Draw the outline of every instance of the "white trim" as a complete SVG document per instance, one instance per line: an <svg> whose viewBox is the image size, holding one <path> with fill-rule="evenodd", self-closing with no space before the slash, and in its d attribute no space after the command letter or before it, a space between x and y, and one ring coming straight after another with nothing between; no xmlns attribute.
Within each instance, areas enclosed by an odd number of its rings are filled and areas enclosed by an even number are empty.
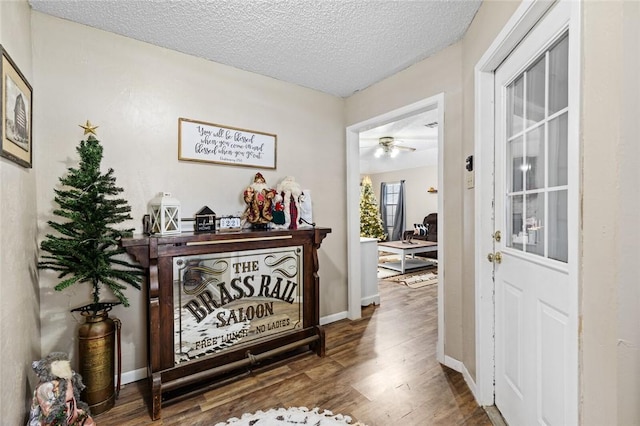
<svg viewBox="0 0 640 426"><path fill-rule="evenodd" d="M374 294L376 295L369 296L361 299L361 306L367 306L371 304L380 305L380 298L379 294Z"/></svg>
<svg viewBox="0 0 640 426"><path fill-rule="evenodd" d="M478 400L477 393L477 389L476 384L468 370L465 364L462 364L462 372L461 372L466 383L473 395L476 400Z"/></svg>
<svg viewBox="0 0 640 426"><path fill-rule="evenodd" d="M122 385L124 385L138 381L147 378L147 368L140 368L138 369L122 373ZM117 375L114 380L117 384Z"/></svg>
<svg viewBox="0 0 640 426"><path fill-rule="evenodd" d="M320 325L325 325L331 323L336 322L340 320L348 318L348 312L346 311L342 311L344 312L341 312L322 317L320 319Z"/></svg>
<svg viewBox="0 0 640 426"><path fill-rule="evenodd" d="M581 310L579 305L580 279L580 264L582 260L580 250L582 239L582 235L580 231L582 218L580 212L582 186L581 181L582 174L581 153L581 114L582 96L581 92L582 74L582 33L581 28L582 2L577 2L571 6L569 25L569 64L577 64L573 67L572 76L569 80L568 91L569 109L574 112L569 115L568 126L568 169L577 171L568 175L568 217L577 219L569 222L568 235L568 242L569 284L573 291L570 295L570 303L569 310L577 315L570 326L575 332L575 352L568 354L573 357L567 360L567 365L576 367L576 384L578 388L573 394L575 398L572 404L576 411L575 418L576 424L582 424L582 412L580 398L580 320Z"/></svg>
<svg viewBox="0 0 640 426"><path fill-rule="evenodd" d="M494 71L546 12L553 3L548 1L524 0L475 66L474 150L475 162L477 168L475 173L476 185L474 205L476 214L475 225L475 295L476 339L476 399L481 406L494 405L494 304L493 267L486 259L486 255L494 251L491 235L494 229L493 222L493 184L494 98Z"/></svg>
<svg viewBox="0 0 640 426"><path fill-rule="evenodd" d="M460 361L448 356L444 356L442 364L462 374L463 377L467 385L474 396L475 399L478 400L476 387L476 383L474 381L465 364Z"/></svg>
<svg viewBox="0 0 640 426"><path fill-rule="evenodd" d="M476 356L476 383L477 387L476 398L479 404L485 406L494 404L494 355L493 346L494 326L493 315L489 316L486 312L493 312L494 292L492 281L493 269L491 264L487 262L485 256L494 251L493 242L490 236L493 231L493 144L490 144L490 150L483 146L493 141L493 126L483 124L493 122L493 73L480 72L476 67L475 78L475 138L474 153L476 166L475 177L475 194L474 205L476 214L475 223L475 307L476 327L475 334Z"/></svg>
<svg viewBox="0 0 640 426"><path fill-rule="evenodd" d="M438 263L444 266L438 268L438 286L437 290L438 306L438 336L436 350L437 361L442 362L445 356L444 341L445 320L444 307L444 287L445 279L444 268L446 256L445 251L445 243L444 232L446 219L444 213L444 194L445 190L444 179L444 139L445 117L445 105L444 92L436 96L438 108L438 185L442 190L438 191L438 205L437 209L438 215L438 228L437 232L438 244Z"/></svg>
<svg viewBox="0 0 640 426"><path fill-rule="evenodd" d="M487 253L493 252L493 243L491 237L493 230L493 167L494 145L494 71L529 32L555 2L546 0L524 0L488 49L475 66L474 148L477 168L476 177L475 209L476 213L475 226L475 286L476 346L476 399L481 406L494 405L494 382L495 378L494 351L494 307L493 266L486 259ZM580 75L571 75L569 101L573 109L574 122L570 126L569 135L579 135L579 93ZM575 43L574 54L579 56L580 38L580 2L571 2L570 39ZM572 247L570 236L569 255L574 255L570 270L570 283L576 290L575 299L571 302L577 304L578 275L577 240ZM570 63L579 64L579 57L570 57ZM578 218L576 211L570 208L569 214ZM575 188L579 188L579 182L571 181ZM577 200L578 193L570 198ZM570 365L578 365L577 353L575 363ZM577 333L577 324L572 324L575 328ZM574 235L579 235L576 228ZM580 401L575 401L575 408ZM574 158L579 158L576 152Z"/></svg>
<svg viewBox="0 0 640 426"><path fill-rule="evenodd" d="M445 108L444 92L436 95L347 127L346 131L347 171L347 234L348 276L348 318L352 320L361 318L361 272L359 210L359 133L431 109L435 106L438 108L438 177L439 181L438 202L438 259L440 264L445 265L446 254L443 236L446 219L443 214L444 184L444 112ZM438 268L438 325L437 360L443 364L444 358L444 292L445 278L443 268Z"/></svg>
<svg viewBox="0 0 640 426"><path fill-rule="evenodd" d="M460 361L456 359L449 356L444 356L444 360L443 360L442 364L460 373L462 372L463 368L463 363Z"/></svg>

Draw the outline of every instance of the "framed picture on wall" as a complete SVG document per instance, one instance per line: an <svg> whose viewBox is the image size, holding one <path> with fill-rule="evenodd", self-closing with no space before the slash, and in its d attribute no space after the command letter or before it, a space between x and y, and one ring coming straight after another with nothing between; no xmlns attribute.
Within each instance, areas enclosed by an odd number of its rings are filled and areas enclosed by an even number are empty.
<svg viewBox="0 0 640 426"><path fill-rule="evenodd" d="M0 65L1 87L1 103L0 107L1 115L1 155L26 168L32 168L32 87L4 48L0 44L1 60Z"/></svg>
<svg viewBox="0 0 640 426"><path fill-rule="evenodd" d="M182 161L192 161L258 168L276 169L276 153L277 135L258 131L254 131L183 118L178 119L178 159Z"/></svg>

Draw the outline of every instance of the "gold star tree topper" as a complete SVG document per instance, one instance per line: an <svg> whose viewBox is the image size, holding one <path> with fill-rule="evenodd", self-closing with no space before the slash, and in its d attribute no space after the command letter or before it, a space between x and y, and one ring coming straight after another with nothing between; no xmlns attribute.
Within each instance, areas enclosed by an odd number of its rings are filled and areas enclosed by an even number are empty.
<svg viewBox="0 0 640 426"><path fill-rule="evenodd" d="M91 134L97 136L96 131L96 129L100 126L95 126L91 124L91 123L88 119L85 124L86 125L78 125L84 129L84 135Z"/></svg>

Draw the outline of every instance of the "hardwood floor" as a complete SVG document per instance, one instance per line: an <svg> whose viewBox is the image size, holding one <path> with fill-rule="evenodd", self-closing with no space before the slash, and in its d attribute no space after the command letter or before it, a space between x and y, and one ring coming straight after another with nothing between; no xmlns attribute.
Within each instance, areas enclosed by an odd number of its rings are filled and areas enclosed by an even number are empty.
<svg viewBox="0 0 640 426"><path fill-rule="evenodd" d="M414 290L396 283L380 281L381 305L363 307L363 319L356 321L343 320L326 326L327 354L323 359L311 354L299 355L294 359L249 375L241 379L177 402L163 404L162 419L152 423L146 401L150 397L146 380L126 385L122 390L114 408L94 418L99 426L161 425L213 425L244 413L276 407L305 406L309 408L318 407L351 416L354 422L359 421L369 426L409 425L492 425L483 408L478 407L461 374L436 362L437 320L437 285Z"/></svg>

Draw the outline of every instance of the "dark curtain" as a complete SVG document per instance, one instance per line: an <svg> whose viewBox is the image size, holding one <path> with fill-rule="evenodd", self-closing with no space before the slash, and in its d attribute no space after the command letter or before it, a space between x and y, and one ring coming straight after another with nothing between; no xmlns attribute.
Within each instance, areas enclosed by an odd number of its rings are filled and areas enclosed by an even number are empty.
<svg viewBox="0 0 640 426"><path fill-rule="evenodd" d="M387 199L386 194L386 188L387 184L384 182L381 183L380 198L380 211L382 222L383 229L386 235L388 227L387 218L387 212L386 203ZM386 240L389 240L388 236Z"/></svg>
<svg viewBox="0 0 640 426"><path fill-rule="evenodd" d="M393 231L390 240L395 241L402 240L406 224L405 223L405 181L401 179L399 190L396 211L395 217L393 225Z"/></svg>

